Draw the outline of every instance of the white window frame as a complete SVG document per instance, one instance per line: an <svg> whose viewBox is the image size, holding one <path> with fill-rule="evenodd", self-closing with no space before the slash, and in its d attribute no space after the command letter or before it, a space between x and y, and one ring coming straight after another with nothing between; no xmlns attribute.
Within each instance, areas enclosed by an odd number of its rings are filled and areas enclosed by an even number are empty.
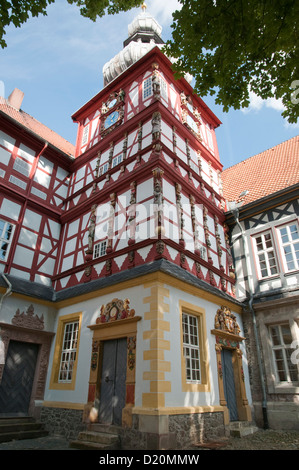
<svg viewBox="0 0 299 470"><path fill-rule="evenodd" d="M278 259L276 253L273 237L270 230L265 232L260 233L253 236L254 244L254 248L257 267L259 275L259 279L265 279L279 275L279 270ZM263 275L261 264L264 261L267 273ZM262 244L262 249L259 250L257 240L259 238L261 238ZM271 247L267 246L267 243L270 239L266 240L266 236L270 235ZM269 260L274 259L276 265L271 265ZM276 268L276 272L271 272L272 268ZM264 260L260 260L260 256L264 256ZM271 252L273 252L273 257L269 257Z"/></svg>
<svg viewBox="0 0 299 470"><path fill-rule="evenodd" d="M103 240L94 244L93 255L93 259L96 259L106 255L107 245L107 239L106 239L104 240Z"/></svg>
<svg viewBox="0 0 299 470"><path fill-rule="evenodd" d="M148 99L153 96L153 95L152 76L150 76L145 79L144 80L142 84L142 93L143 101L147 100Z"/></svg>
<svg viewBox="0 0 299 470"><path fill-rule="evenodd" d="M107 162L105 163L101 166L100 173L102 175L108 171L109 169L109 163Z"/></svg>
<svg viewBox="0 0 299 470"><path fill-rule="evenodd" d="M152 76L150 76L143 80L142 87L142 96L144 102L146 100L153 96L153 85ZM160 90L161 97L166 101L168 102L167 82L166 81L162 76L159 76Z"/></svg>
<svg viewBox="0 0 299 470"><path fill-rule="evenodd" d="M298 244L299 246L299 233L298 222L294 221L282 226L277 227L279 241L282 254L283 263L285 272L290 272L295 270L299 270L299 260L297 259L295 245ZM289 253L292 257L292 263L294 264L294 268L289 268L288 262L287 258L286 247L289 247ZM292 238L291 227L296 226L296 231L298 238L294 240ZM282 235L281 230L286 229L286 235ZM287 236L288 240L284 241L283 237Z"/></svg>
<svg viewBox="0 0 299 470"><path fill-rule="evenodd" d="M71 383L73 378L74 367L76 363L77 355L78 344L79 326L79 321L75 321L71 322L67 322L64 326L64 330L62 348L61 353L59 370L58 375L58 383Z"/></svg>
<svg viewBox="0 0 299 470"><path fill-rule="evenodd" d="M116 167L119 164L123 161L123 156L124 155L120 154L119 155L113 158L112 163L112 168Z"/></svg>
<svg viewBox="0 0 299 470"><path fill-rule="evenodd" d="M90 123L88 123L83 129L82 135L81 146L81 147L85 146L88 142L89 134Z"/></svg>
<svg viewBox="0 0 299 470"><path fill-rule="evenodd" d="M160 75L160 82L161 96L164 100L168 102L167 84L167 83Z"/></svg>
<svg viewBox="0 0 299 470"><path fill-rule="evenodd" d="M3 228L0 232L0 261L5 262L7 261L12 242L15 226L10 222L6 221L6 220L1 218L0 221L4 223ZM8 245L5 249L5 254L3 258L2 257L2 250L4 251L3 245ZM7 230L11 227L9 238L5 238L7 235Z"/></svg>
<svg viewBox="0 0 299 470"><path fill-rule="evenodd" d="M201 368L200 345L199 324L198 317L182 311L182 322L183 344L183 354L185 362L186 380L187 383L201 384L201 375L202 377Z"/></svg>
<svg viewBox="0 0 299 470"><path fill-rule="evenodd" d="M291 329L289 323L283 322L284 323L268 325L268 328L274 368L276 380L277 383L283 383L287 382L292 383L298 382L299 378L298 375L298 365L292 363L291 358L292 354L294 350L291 346L293 341ZM284 339L283 328L288 328L289 331L288 334L290 337L290 342L286 343ZM280 362L281 369L278 369L278 362ZM275 335L272 334L273 330L277 330ZM295 374L297 378L292 377L293 374ZM285 379L282 379L282 375L284 375ZM276 339L274 342L274 337Z"/></svg>

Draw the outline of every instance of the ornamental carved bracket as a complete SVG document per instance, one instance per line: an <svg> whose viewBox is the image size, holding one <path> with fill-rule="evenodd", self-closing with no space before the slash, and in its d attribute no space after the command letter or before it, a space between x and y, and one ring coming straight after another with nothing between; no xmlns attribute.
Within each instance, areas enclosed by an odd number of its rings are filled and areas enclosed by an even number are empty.
<svg viewBox="0 0 299 470"><path fill-rule="evenodd" d="M39 330L43 330L44 328L44 316L38 317L38 315L34 315L34 309L33 305L30 305L25 314L24 312L20 313L20 311L18 308L13 318L12 319L12 324L20 327L34 329Z"/></svg>
<svg viewBox="0 0 299 470"><path fill-rule="evenodd" d="M123 320L129 318L135 317L135 310L130 308L130 299L121 300L116 298L110 302L105 305L102 305L101 310L100 316L96 320L96 324L104 323L108 323L119 320Z"/></svg>

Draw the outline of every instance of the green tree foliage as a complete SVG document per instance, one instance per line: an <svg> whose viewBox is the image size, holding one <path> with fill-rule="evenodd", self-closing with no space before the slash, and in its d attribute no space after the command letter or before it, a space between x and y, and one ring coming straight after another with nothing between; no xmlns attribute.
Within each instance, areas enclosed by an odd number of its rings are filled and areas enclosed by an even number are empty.
<svg viewBox="0 0 299 470"><path fill-rule="evenodd" d="M46 16L46 11L47 7L50 3L54 3L55 0L13 0L9 1L5 0L0 0L0 46L3 48L7 46L7 45L4 39L5 32L5 28L11 24L12 24L16 27L19 27L28 20L29 17L31 16L35 17L41 14Z"/></svg>
<svg viewBox="0 0 299 470"><path fill-rule="evenodd" d="M299 116L299 33L298 29L299 15L299 0L179 0L182 8L173 14L172 39L166 43L165 50L168 55L178 59L175 66L178 74L189 73L195 78L195 91L201 96L215 94L215 100L226 112L231 108L238 109L249 106L249 91L254 92L258 96L264 99L270 98L281 99L285 107L283 116L293 123L297 121ZM12 23L17 27L28 19L30 13L34 16L46 13L46 6L56 0L31 1L21 0L0 0L0 46L5 47L4 35L6 26ZM95 21L97 17L129 10L142 4L141 0L66 0L71 4L77 4L83 16Z"/></svg>
<svg viewBox="0 0 299 470"><path fill-rule="evenodd" d="M271 98L281 99L286 109L282 114L291 122L296 122L299 116L299 100L296 91L299 87L299 4L298 0L179 0L182 5L181 10L174 13L172 40L167 42L167 52L178 59L178 69L190 72L195 77L195 89L199 95L216 94L215 102L222 105L225 112L231 108L238 109L249 106L249 90L264 99Z"/></svg>

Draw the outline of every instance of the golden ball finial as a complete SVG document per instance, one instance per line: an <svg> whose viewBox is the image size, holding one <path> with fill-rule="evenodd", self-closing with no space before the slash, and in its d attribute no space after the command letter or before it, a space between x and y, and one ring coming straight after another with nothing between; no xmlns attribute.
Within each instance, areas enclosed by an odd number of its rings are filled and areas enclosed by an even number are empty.
<svg viewBox="0 0 299 470"><path fill-rule="evenodd" d="M147 6L144 1L141 6L142 10L145 12L147 8Z"/></svg>

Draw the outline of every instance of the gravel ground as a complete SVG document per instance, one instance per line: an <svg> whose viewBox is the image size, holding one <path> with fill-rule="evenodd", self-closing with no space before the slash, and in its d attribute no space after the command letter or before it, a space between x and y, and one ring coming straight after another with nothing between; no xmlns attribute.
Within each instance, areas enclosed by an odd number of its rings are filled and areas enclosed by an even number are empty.
<svg viewBox="0 0 299 470"><path fill-rule="evenodd" d="M265 431L261 430L249 436L241 438L234 438L230 439L230 443L226 448L245 450L255 449L258 450L299 450L299 431L281 431L269 430Z"/></svg>
<svg viewBox="0 0 299 470"><path fill-rule="evenodd" d="M251 435L240 438L230 438L213 442L206 443L203 445L193 447L189 449L194 451L207 450L243 450L247 451L252 450L299 450L299 431L291 431L259 430L259 431ZM5 443L0 443L0 451L3 450L77 450L69 448L69 444L67 440L56 436L50 436L46 437L19 441L13 441Z"/></svg>
<svg viewBox="0 0 299 470"><path fill-rule="evenodd" d="M208 443L198 447L199 449L232 450L299 450L299 431L287 431L265 430L260 430L255 433L241 438L231 437L222 441Z"/></svg>

